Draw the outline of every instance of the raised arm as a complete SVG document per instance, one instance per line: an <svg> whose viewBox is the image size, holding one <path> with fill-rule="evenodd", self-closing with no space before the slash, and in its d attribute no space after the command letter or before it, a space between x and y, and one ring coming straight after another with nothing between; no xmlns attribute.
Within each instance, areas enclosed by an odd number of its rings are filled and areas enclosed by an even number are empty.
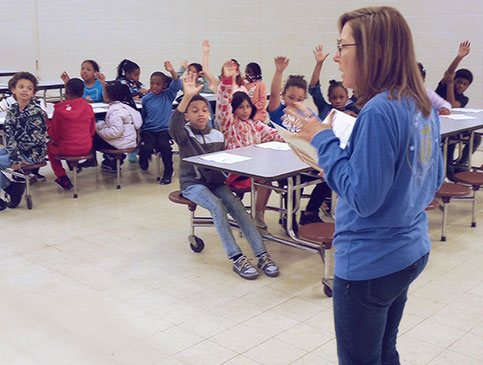
<svg viewBox="0 0 483 365"><path fill-rule="evenodd" d="M281 91L283 72L287 67L289 63L289 59L287 57L279 56L274 59L276 69L272 80L270 98L269 102L268 107L269 112L276 110L280 106L281 100Z"/></svg>
<svg viewBox="0 0 483 365"><path fill-rule="evenodd" d="M220 81L216 79L216 77L210 72L209 67L209 55L211 48L210 44L208 40L204 40L202 44L203 55L202 60L203 75L209 80L209 88L215 92L216 94Z"/></svg>
<svg viewBox="0 0 483 365"><path fill-rule="evenodd" d="M223 73L224 77L218 87L217 94L217 100L215 118L220 127L220 131L224 134L227 141L229 140L229 131L233 124L233 111L231 103L233 92L233 81L236 76L236 71L232 61L226 61L223 67Z"/></svg>
<svg viewBox="0 0 483 365"><path fill-rule="evenodd" d="M457 56L455 58L449 66L447 70L448 73L454 73L459 64L463 58L467 56L470 52L470 48L471 44L470 41L466 40L466 41L460 43Z"/></svg>
<svg viewBox="0 0 483 365"><path fill-rule="evenodd" d="M311 81L310 79L309 87L315 86L320 79L320 75L323 63L328 56L330 54L324 54L323 51L323 47L322 45L318 45L313 51L316 63L313 71Z"/></svg>

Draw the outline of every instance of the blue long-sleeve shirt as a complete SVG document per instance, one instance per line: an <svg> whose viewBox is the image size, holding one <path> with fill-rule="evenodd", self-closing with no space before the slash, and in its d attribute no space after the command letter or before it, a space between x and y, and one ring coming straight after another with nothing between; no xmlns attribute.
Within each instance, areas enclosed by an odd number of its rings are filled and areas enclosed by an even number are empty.
<svg viewBox="0 0 483 365"><path fill-rule="evenodd" d="M312 141L319 154L319 164L323 169L326 182L339 196L336 211L336 231L334 236L335 254L335 275L346 280L367 280L380 277L402 270L430 251L431 245L427 230L427 216L425 210L443 181L443 167L440 147L440 127L438 115L433 109L429 118L423 118L412 100L389 100L387 92L383 92L372 99L365 105L358 117L348 144L343 151L339 146L339 141L332 130L325 130L317 134Z"/></svg>
<svg viewBox="0 0 483 365"><path fill-rule="evenodd" d="M140 131L148 131L159 132L164 130L168 130L170 118L171 116L173 105L172 105L177 93L181 88L182 84L180 79L176 79L171 82L167 88L158 94L154 94L151 92L144 96L142 100L142 110L143 124Z"/></svg>

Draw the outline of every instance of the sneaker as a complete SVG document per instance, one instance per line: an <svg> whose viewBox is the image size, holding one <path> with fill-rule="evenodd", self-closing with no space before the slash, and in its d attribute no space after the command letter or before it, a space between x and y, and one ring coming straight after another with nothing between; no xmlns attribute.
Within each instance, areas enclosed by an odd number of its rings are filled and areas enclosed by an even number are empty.
<svg viewBox="0 0 483 365"><path fill-rule="evenodd" d="M0 198L0 211L2 211L6 209L8 204L7 203L7 202Z"/></svg>
<svg viewBox="0 0 483 365"><path fill-rule="evenodd" d="M9 201L7 206L12 209L17 207L20 203L24 192L25 190L25 184L16 182L12 182L4 189L5 193L9 196Z"/></svg>
<svg viewBox="0 0 483 365"><path fill-rule="evenodd" d="M259 273L256 269L244 255L242 255L235 261L234 262L233 267L233 271L239 275L243 278L248 280L252 280L256 279L259 275Z"/></svg>
<svg viewBox="0 0 483 365"><path fill-rule="evenodd" d="M139 156L139 165L141 169L141 170L145 171L147 170L149 166L149 162L148 162L147 158Z"/></svg>
<svg viewBox="0 0 483 365"><path fill-rule="evenodd" d="M96 167L98 166L97 160L93 159L88 159L83 162L78 164L79 168L83 168Z"/></svg>
<svg viewBox="0 0 483 365"><path fill-rule="evenodd" d="M38 172L32 174L34 174L34 175L37 179L37 181L41 181L42 182L46 181L46 177L43 175L42 175Z"/></svg>
<svg viewBox="0 0 483 365"><path fill-rule="evenodd" d="M137 154L135 153L129 153L128 159L129 163L133 163L133 164L138 162L137 159Z"/></svg>
<svg viewBox="0 0 483 365"><path fill-rule="evenodd" d="M160 184L167 185L171 183L172 179L173 172L171 171L165 171L161 180Z"/></svg>
<svg viewBox="0 0 483 365"><path fill-rule="evenodd" d="M258 268L259 268L264 271L265 274L270 277L274 277L278 276L280 272L279 271L276 265L272 260L269 254L265 252L266 253L264 253L258 257Z"/></svg>
<svg viewBox="0 0 483 365"><path fill-rule="evenodd" d="M69 178L65 175L63 175L55 180L56 183L62 188L66 191L70 190L73 186Z"/></svg>
<svg viewBox="0 0 483 365"><path fill-rule="evenodd" d="M111 166L107 164L102 164L101 167L101 171L111 173L117 173L117 171L116 167Z"/></svg>
<svg viewBox="0 0 483 365"><path fill-rule="evenodd" d="M256 211L254 221L257 228L262 231L267 231L268 229L268 228L264 220L264 212L262 211Z"/></svg>
<svg viewBox="0 0 483 365"><path fill-rule="evenodd" d="M322 219L319 217L318 213L305 211L302 211L302 212L299 223L302 225L314 223L323 223Z"/></svg>

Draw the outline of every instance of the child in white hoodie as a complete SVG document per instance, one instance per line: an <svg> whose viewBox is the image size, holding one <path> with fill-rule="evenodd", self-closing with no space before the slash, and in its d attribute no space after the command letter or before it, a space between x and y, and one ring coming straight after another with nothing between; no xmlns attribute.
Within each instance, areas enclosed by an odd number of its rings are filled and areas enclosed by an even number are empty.
<svg viewBox="0 0 483 365"><path fill-rule="evenodd" d="M96 126L96 133L93 138L93 143L94 157L96 150L105 149L124 149L136 147L137 143L137 130L142 126L142 118L140 112L138 111L127 86L117 81L106 86L106 93L107 100L110 104L104 121L98 122ZM101 170L108 172L116 172L116 166L115 159L111 158L107 155L102 164ZM95 166L98 164L95 156L94 159L81 165L82 167Z"/></svg>

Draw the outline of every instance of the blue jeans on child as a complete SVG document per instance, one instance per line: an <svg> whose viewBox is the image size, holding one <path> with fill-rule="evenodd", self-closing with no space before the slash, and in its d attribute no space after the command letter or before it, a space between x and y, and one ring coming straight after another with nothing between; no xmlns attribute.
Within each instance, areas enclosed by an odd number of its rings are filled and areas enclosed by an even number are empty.
<svg viewBox="0 0 483 365"><path fill-rule="evenodd" d="M256 256L266 252L261 236L242 203L230 190L226 185L222 185L212 190L201 184L188 186L181 194L186 198L210 211L213 218L214 224L229 258L232 258L243 253L236 242L229 224L227 214L228 213L235 219L253 250Z"/></svg>
<svg viewBox="0 0 483 365"><path fill-rule="evenodd" d="M429 254L426 254L414 263L401 271L379 278L360 281L347 281L335 276L333 286L333 296L334 316L339 364L399 364L399 357L396 347L396 339L399 325L407 298L408 287L423 270L427 263Z"/></svg>
<svg viewBox="0 0 483 365"><path fill-rule="evenodd" d="M11 165L8 152L6 148L2 148L1 150L0 148L0 188L3 190L10 185L10 181L1 171L6 168L9 168Z"/></svg>

